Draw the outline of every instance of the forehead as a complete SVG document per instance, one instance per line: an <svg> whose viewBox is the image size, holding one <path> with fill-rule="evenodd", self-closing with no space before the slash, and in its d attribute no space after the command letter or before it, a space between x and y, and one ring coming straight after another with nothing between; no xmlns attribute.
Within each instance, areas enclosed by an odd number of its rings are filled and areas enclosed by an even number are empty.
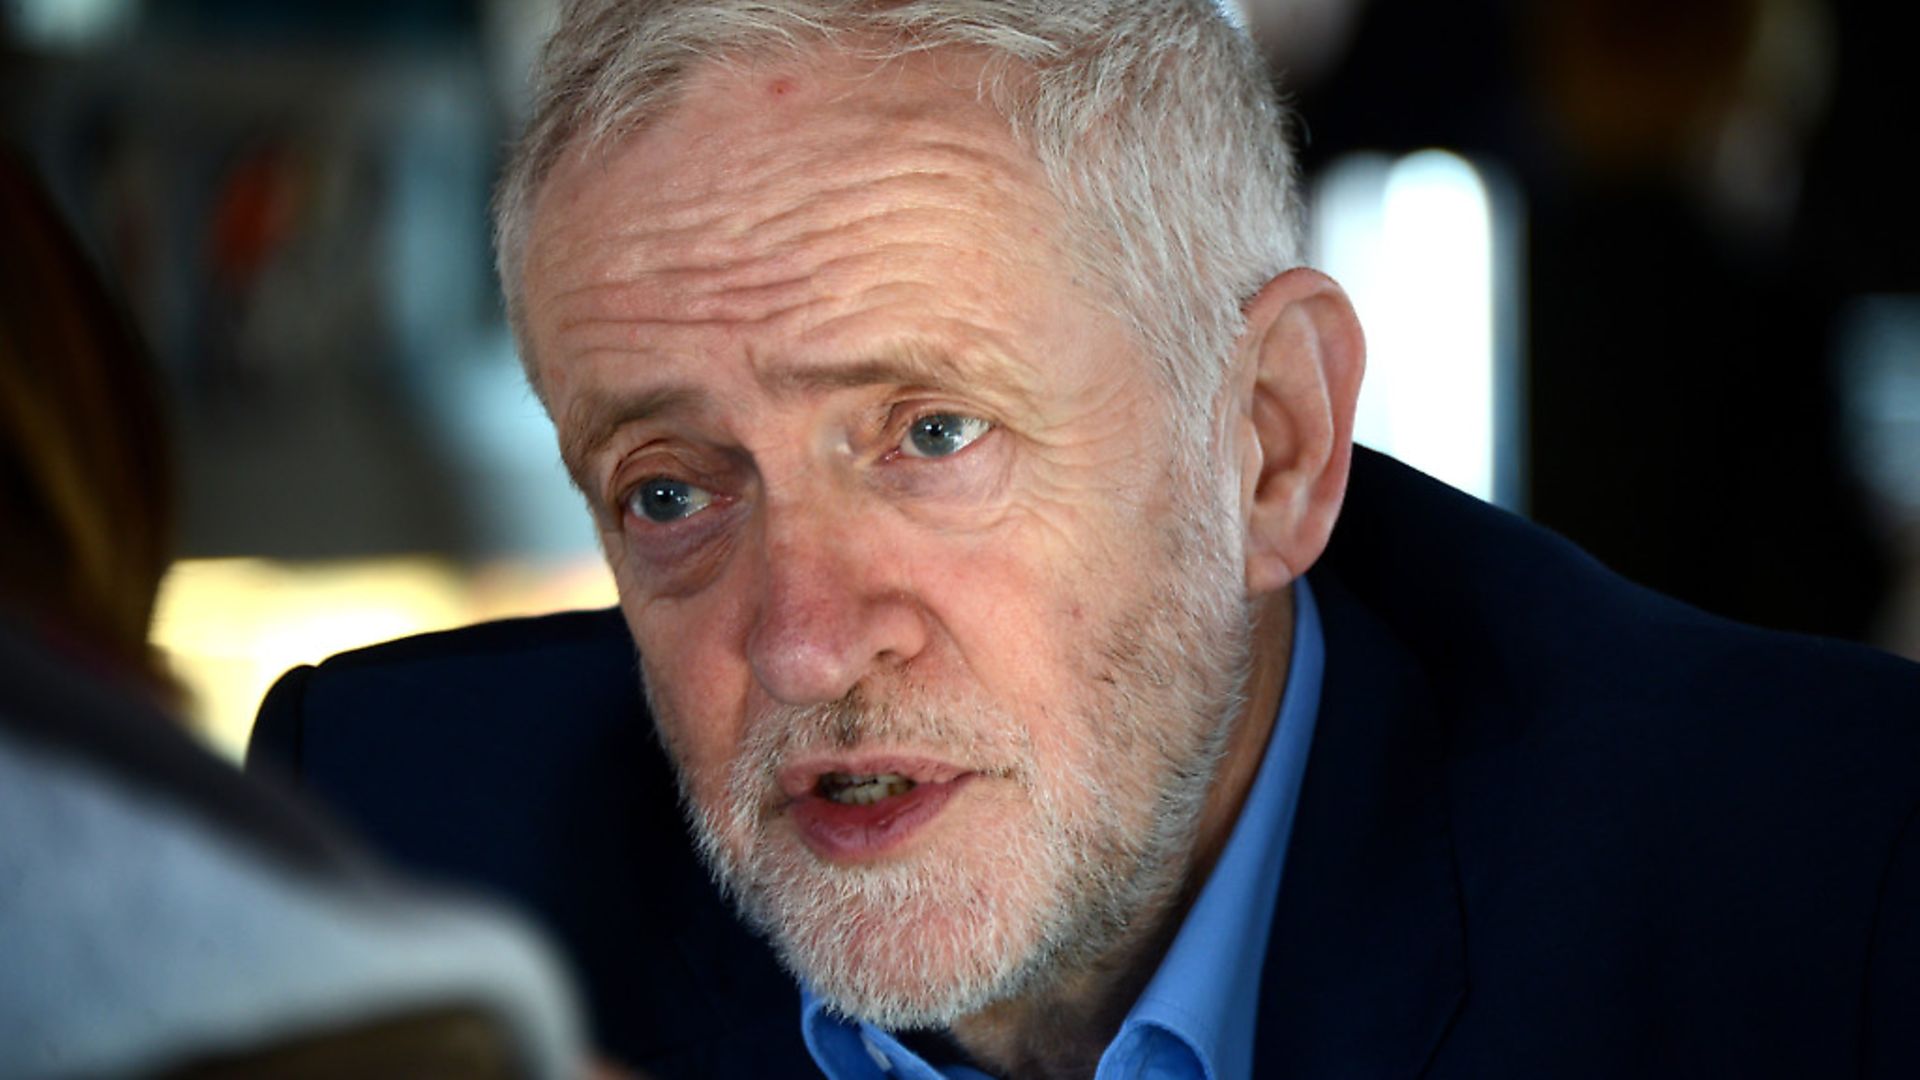
<svg viewBox="0 0 1920 1080"><path fill-rule="evenodd" d="M1005 119L981 98L982 62L952 49L879 63L824 45L806 53L764 61L710 62L689 75L675 105L650 125L609 148L576 148L560 160L536 199L523 282L531 303L577 297L593 288L683 268L743 271L727 281L707 277L694 285L761 286L820 269L808 261L809 250L921 241L958 247L997 263L1058 259L1061 215L1031 154L1015 141Z"/></svg>
<svg viewBox="0 0 1920 1080"><path fill-rule="evenodd" d="M1008 121L988 103L982 91L988 80L1025 78L1017 68L990 64L983 55L953 46L880 58L855 43L821 42L758 54L726 55L695 62L668 97L666 107L639 128L639 137L659 149L671 149L672 164L744 164L754 157L749 147L758 142L781 142L790 146L819 137L859 130L873 136L881 124L889 135L910 135L936 126L950 138L974 138L1013 149ZM560 158L543 186L543 193L585 179L581 170L607 158L578 143ZM869 154L875 147L864 143L823 145L841 160Z"/></svg>
<svg viewBox="0 0 1920 1080"><path fill-rule="evenodd" d="M523 280L527 336L539 389L576 464L614 424L579 424L579 416L700 415L723 427L766 403L813 399L812 391L895 382L936 389L979 390L988 404L1012 404L1035 422L1069 414L1088 388L1105 392L1116 374L1141 368L1138 349L1111 305L1076 280L1060 207L1034 159L980 92L981 64L963 53L928 54L877 64L842 53L818 53L782 63L710 66L692 74L680 102L659 120L605 152L576 151L557 169L538 199Z"/></svg>

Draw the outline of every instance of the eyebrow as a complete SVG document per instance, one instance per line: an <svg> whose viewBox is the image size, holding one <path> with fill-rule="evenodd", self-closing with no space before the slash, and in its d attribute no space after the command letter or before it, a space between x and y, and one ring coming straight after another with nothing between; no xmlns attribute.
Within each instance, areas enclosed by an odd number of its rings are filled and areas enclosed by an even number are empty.
<svg viewBox="0 0 1920 1080"><path fill-rule="evenodd" d="M584 493L591 494L586 483L585 468L589 458L624 428L665 414L696 409L708 399L707 392L687 386L669 385L629 394L588 391L575 400L566 411L566 424L558 429L562 461L576 486Z"/></svg>
<svg viewBox="0 0 1920 1080"><path fill-rule="evenodd" d="M912 385L945 392L983 393L996 396L1023 396L1025 388L1020 379L1010 376L1006 365L988 363L976 355L950 352L912 342L886 348L873 357L845 362L785 367L766 372L760 379L776 396L800 396L821 391L883 385Z"/></svg>
<svg viewBox="0 0 1920 1080"><path fill-rule="evenodd" d="M985 363L980 357L911 344L888 348L875 357L847 362L784 366L761 374L758 381L778 398L802 397L819 392L887 385L920 386L939 392L963 392L1019 401L1030 398L1027 386L1002 365ZM675 383L627 394L589 391L570 404L560 439L561 457L576 486L585 491L585 467L590 457L626 427L677 412L698 411L715 397L705 388Z"/></svg>

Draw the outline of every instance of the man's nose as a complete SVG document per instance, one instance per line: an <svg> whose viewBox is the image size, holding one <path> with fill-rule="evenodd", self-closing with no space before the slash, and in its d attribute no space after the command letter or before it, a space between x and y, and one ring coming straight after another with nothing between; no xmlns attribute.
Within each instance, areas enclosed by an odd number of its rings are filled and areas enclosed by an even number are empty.
<svg viewBox="0 0 1920 1080"><path fill-rule="evenodd" d="M853 523L826 512L785 505L767 511L757 605L747 643L748 658L756 679L769 696L786 704L809 705L839 700L871 673L904 665L918 655L927 643L930 628L924 610L890 570L898 565Z"/></svg>

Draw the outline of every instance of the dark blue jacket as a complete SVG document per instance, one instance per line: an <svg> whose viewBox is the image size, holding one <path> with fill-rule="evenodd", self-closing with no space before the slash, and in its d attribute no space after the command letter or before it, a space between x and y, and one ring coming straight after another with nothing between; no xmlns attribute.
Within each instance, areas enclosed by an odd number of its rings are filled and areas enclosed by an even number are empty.
<svg viewBox="0 0 1920 1080"><path fill-rule="evenodd" d="M1731 625L1626 583L1562 540L1363 450L1330 552L1312 574L1328 647L1323 698L1263 976L1255 1075L1266 1077L1920 1077L1920 668L1866 649ZM286 769L403 865L505 892L551 924L577 961L605 1050L660 1077L801 1076L813 1073L798 1035L796 994L767 949L733 919L690 852L671 775L639 698L633 648L615 611L489 624L365 649L287 674L264 703L249 763Z"/></svg>

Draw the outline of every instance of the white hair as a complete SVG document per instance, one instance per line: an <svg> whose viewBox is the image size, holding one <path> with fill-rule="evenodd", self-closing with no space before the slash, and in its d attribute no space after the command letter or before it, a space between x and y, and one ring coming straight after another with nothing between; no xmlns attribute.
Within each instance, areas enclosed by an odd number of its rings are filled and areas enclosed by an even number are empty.
<svg viewBox="0 0 1920 1080"><path fill-rule="evenodd" d="M841 44L883 60L943 48L963 48L987 57L982 96L1007 118L1014 136L1034 154L1066 216L1067 241L1078 270L1157 364L1175 401L1172 416L1188 447L1201 434L1243 323L1242 306L1266 281L1298 262L1298 228L1287 118L1257 52L1210 0L568 0L536 69L531 119L507 166L494 204L498 267L509 315L531 374L536 366L525 330L521 278L533 208L539 187L565 152L609 147L670 109L686 77L700 65Z"/></svg>

